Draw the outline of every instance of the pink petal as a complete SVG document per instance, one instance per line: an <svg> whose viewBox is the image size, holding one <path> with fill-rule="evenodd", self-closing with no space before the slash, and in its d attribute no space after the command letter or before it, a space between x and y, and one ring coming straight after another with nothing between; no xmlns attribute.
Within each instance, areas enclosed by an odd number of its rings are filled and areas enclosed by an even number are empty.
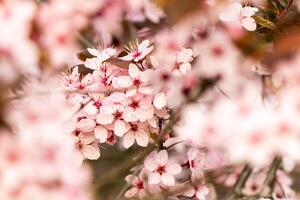
<svg viewBox="0 0 300 200"><path fill-rule="evenodd" d="M161 165L166 165L168 161L168 154L166 150L163 150L159 151L156 157L156 162L160 164Z"/></svg>
<svg viewBox="0 0 300 200"><path fill-rule="evenodd" d="M181 172L182 169L180 165L176 163L172 164L167 164L166 167L166 171L171 174L175 175Z"/></svg>
<svg viewBox="0 0 300 200"><path fill-rule="evenodd" d="M94 70L98 68L99 64L98 60L96 59L98 58L88 58L87 60L86 58L85 64L84 64L86 68L93 69L94 69Z"/></svg>
<svg viewBox="0 0 300 200"><path fill-rule="evenodd" d="M177 55L177 61L181 63L191 62L193 59L193 51L190 49L184 49L180 51Z"/></svg>
<svg viewBox="0 0 300 200"><path fill-rule="evenodd" d="M151 53L154 47L152 46L149 47L143 50L141 56L140 55L141 59L142 59L150 53Z"/></svg>
<svg viewBox="0 0 300 200"><path fill-rule="evenodd" d="M80 141L84 144L88 144L92 143L95 139L94 134L93 135L91 131L90 133L81 133L79 136Z"/></svg>
<svg viewBox="0 0 300 200"><path fill-rule="evenodd" d="M134 79L139 78L141 76L141 72L136 65L132 64L131 65L130 63L128 72L131 78Z"/></svg>
<svg viewBox="0 0 300 200"><path fill-rule="evenodd" d="M148 182L150 185L155 184L156 184L160 183L161 179L161 177L159 173L156 172L154 173L149 174L148 178Z"/></svg>
<svg viewBox="0 0 300 200"><path fill-rule="evenodd" d="M255 31L257 26L255 20L253 18L249 17L248 18L244 18L242 21L242 25L246 30L251 31Z"/></svg>
<svg viewBox="0 0 300 200"><path fill-rule="evenodd" d="M128 183L133 183L139 179L135 176L133 175L128 175L125 177L125 181Z"/></svg>
<svg viewBox="0 0 300 200"><path fill-rule="evenodd" d="M87 105L86 105L84 109L85 112L89 115L94 115L98 113L98 109L91 103Z"/></svg>
<svg viewBox="0 0 300 200"><path fill-rule="evenodd" d="M100 156L100 151L98 147L91 145L85 145L82 149L81 151L84 157L91 160L95 160L99 158Z"/></svg>
<svg viewBox="0 0 300 200"><path fill-rule="evenodd" d="M98 140L99 138L100 143L102 143L106 142L108 134L107 129L104 128L100 126L97 126L95 130L95 136Z"/></svg>
<svg viewBox="0 0 300 200"><path fill-rule="evenodd" d="M157 167L158 166L156 162L151 158L147 158L144 162L145 168L150 171L154 171Z"/></svg>
<svg viewBox="0 0 300 200"><path fill-rule="evenodd" d="M107 114L99 113L96 118L97 123L101 124L102 125L106 125L112 123L113 119L114 121L114 116L109 114Z"/></svg>
<svg viewBox="0 0 300 200"><path fill-rule="evenodd" d="M139 44L138 49L142 51L143 50L149 46L150 45L150 41L149 40L145 40L143 41Z"/></svg>
<svg viewBox="0 0 300 200"><path fill-rule="evenodd" d="M141 109L142 108L138 109L135 112L136 119L137 117L141 122L145 122L147 120L152 118L154 114L154 110L153 108L151 109L147 109L149 110Z"/></svg>
<svg viewBox="0 0 300 200"><path fill-rule="evenodd" d="M118 135L116 136L122 137L130 128L131 127L127 124L129 123L127 123L122 120L117 120L114 125L114 131L115 135Z"/></svg>
<svg viewBox="0 0 300 200"><path fill-rule="evenodd" d="M93 119L89 119L88 118L84 119L81 119L77 124L77 128L82 131L85 132L89 132L93 131L96 125L95 121Z"/></svg>
<svg viewBox="0 0 300 200"><path fill-rule="evenodd" d="M167 99L165 93L161 92L155 95L153 103L154 105L157 109L161 109L166 106L167 102Z"/></svg>
<svg viewBox="0 0 300 200"><path fill-rule="evenodd" d="M138 190L136 187L133 187L131 188L125 192L124 196L127 198L131 198L135 196L136 194L137 196Z"/></svg>
<svg viewBox="0 0 300 200"><path fill-rule="evenodd" d="M123 144L126 149L127 149L133 145L135 140L135 137L133 133L132 132L128 132L124 137L123 140Z"/></svg>
<svg viewBox="0 0 300 200"><path fill-rule="evenodd" d="M183 74L187 74L187 72L191 71L191 64L189 63L182 63L179 68L180 72Z"/></svg>
<svg viewBox="0 0 300 200"><path fill-rule="evenodd" d="M127 55L122 57L119 59L126 61L131 61L133 58L131 54L129 54Z"/></svg>
<svg viewBox="0 0 300 200"><path fill-rule="evenodd" d="M123 114L123 118L126 122L130 122L137 121L137 118L134 111L130 108L127 107L124 112Z"/></svg>
<svg viewBox="0 0 300 200"><path fill-rule="evenodd" d="M116 88L127 88L131 86L132 85L132 81L130 77L128 76L120 76L118 77L114 77L112 83L113 87Z"/></svg>
<svg viewBox="0 0 300 200"><path fill-rule="evenodd" d="M96 49L92 48L87 48L87 51L92 55L96 57L98 56L100 52Z"/></svg>
<svg viewBox="0 0 300 200"><path fill-rule="evenodd" d="M136 134L136 137L135 135L137 143L139 146L146 147L148 145L149 141L149 136L144 130L140 129Z"/></svg>
<svg viewBox="0 0 300 200"><path fill-rule="evenodd" d="M254 7L251 7L247 6L243 8L242 11L242 16L246 17L250 17L254 15L255 15L255 13L259 11L258 8Z"/></svg>
<svg viewBox="0 0 300 200"><path fill-rule="evenodd" d="M161 181L162 179L162 183L168 186L171 186L175 184L175 181L174 176L168 173L164 173L163 175L162 173Z"/></svg>

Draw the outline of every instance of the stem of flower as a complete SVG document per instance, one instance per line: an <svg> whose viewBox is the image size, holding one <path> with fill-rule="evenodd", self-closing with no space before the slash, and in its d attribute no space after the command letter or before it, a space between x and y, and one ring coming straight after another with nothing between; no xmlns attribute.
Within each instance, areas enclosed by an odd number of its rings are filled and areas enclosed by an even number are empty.
<svg viewBox="0 0 300 200"><path fill-rule="evenodd" d="M228 200L236 200L240 195L241 197L241 191L245 184L252 172L252 168L247 164L246 164L241 173L238 179L233 187L234 188L230 191L225 199Z"/></svg>
<svg viewBox="0 0 300 200"><path fill-rule="evenodd" d="M276 173L279 168L280 168L282 161L282 159L278 157L275 157L272 163L268 172L261 191L260 194L265 195L271 195L273 191L275 182L276 180Z"/></svg>

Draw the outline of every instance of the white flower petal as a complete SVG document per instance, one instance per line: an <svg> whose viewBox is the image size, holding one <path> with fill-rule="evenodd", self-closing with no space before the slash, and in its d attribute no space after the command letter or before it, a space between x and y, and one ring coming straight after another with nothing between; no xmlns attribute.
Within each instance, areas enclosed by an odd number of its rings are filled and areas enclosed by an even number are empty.
<svg viewBox="0 0 300 200"><path fill-rule="evenodd" d="M102 125L106 125L112 123L114 119L114 116L109 114L104 114L100 112L97 116L96 119L97 123L101 124Z"/></svg>
<svg viewBox="0 0 300 200"><path fill-rule="evenodd" d="M158 166L156 162L151 158L146 158L146 160L144 162L145 168L150 171L154 171L157 167Z"/></svg>
<svg viewBox="0 0 300 200"><path fill-rule="evenodd" d="M257 26L255 20L253 18L249 17L248 18L244 18L242 21L242 25L246 30L251 31L255 31Z"/></svg>
<svg viewBox="0 0 300 200"><path fill-rule="evenodd" d="M136 79L140 77L141 76L141 72L136 65L132 64L129 65L129 69L128 71L129 75L132 79Z"/></svg>
<svg viewBox="0 0 300 200"><path fill-rule="evenodd" d="M168 173L163 173L165 174L162 174L161 180L163 184L168 185L166 186L171 186L175 184L175 181L174 176Z"/></svg>
<svg viewBox="0 0 300 200"><path fill-rule="evenodd" d="M153 105L158 109L161 109L166 106L167 102L167 98L165 94L166 93L161 92L157 94L156 94L153 101Z"/></svg>
<svg viewBox="0 0 300 200"><path fill-rule="evenodd" d="M99 138L100 143L102 143L106 142L108 135L107 129L100 126L97 126L95 130L95 136L98 140Z"/></svg>
<svg viewBox="0 0 300 200"><path fill-rule="evenodd" d="M161 165L166 165L168 161L168 154L166 150L163 150L159 151L156 157L156 162L160 164Z"/></svg>
<svg viewBox="0 0 300 200"><path fill-rule="evenodd" d="M185 75L186 73L187 75L187 72L191 71L191 64L189 63L182 63L179 67L180 72Z"/></svg>
<svg viewBox="0 0 300 200"><path fill-rule="evenodd" d="M127 55L122 57L119 59L126 61L131 61L133 58L131 54L129 54Z"/></svg>
<svg viewBox="0 0 300 200"><path fill-rule="evenodd" d="M98 58L89 58L85 60L85 64L84 64L86 68L92 69L94 70L98 69L99 65L99 63L97 59Z"/></svg>
<svg viewBox="0 0 300 200"><path fill-rule="evenodd" d="M87 51L92 55L96 57L101 53L96 49L92 48L87 48Z"/></svg>
<svg viewBox="0 0 300 200"><path fill-rule="evenodd" d="M247 6L241 9L243 10L240 12L242 12L242 16L246 17L250 17L254 15L255 15L255 13L259 11L258 8L254 7L251 7Z"/></svg>
<svg viewBox="0 0 300 200"><path fill-rule="evenodd" d="M126 149L127 149L133 145L135 140L135 137L133 133L132 132L128 132L123 138L123 144Z"/></svg>
<svg viewBox="0 0 300 200"><path fill-rule="evenodd" d="M122 120L117 120L114 125L114 131L115 135L118 135L116 136L122 137L130 128L131 127L127 124L129 123L127 123Z"/></svg>
<svg viewBox="0 0 300 200"><path fill-rule="evenodd" d="M120 76L118 77L114 77L112 83L113 87L116 88L127 88L131 86L132 85L132 81L130 77L128 76Z"/></svg>
<svg viewBox="0 0 300 200"><path fill-rule="evenodd" d="M171 174L175 175L181 172L182 169L180 165L176 163L172 164L167 164L166 167L166 171Z"/></svg>
<svg viewBox="0 0 300 200"><path fill-rule="evenodd" d="M96 122L94 120L86 118L87 119L81 119L77 124L77 128L82 131L85 132L89 132L93 131L96 125Z"/></svg>
<svg viewBox="0 0 300 200"><path fill-rule="evenodd" d="M177 55L177 60L179 63L183 63L190 62L193 60L193 53L192 49L184 49L180 51Z"/></svg>
<svg viewBox="0 0 300 200"><path fill-rule="evenodd" d="M90 103L84 107L84 111L89 115L94 115L98 113L98 109L92 104L94 103Z"/></svg>
<svg viewBox="0 0 300 200"><path fill-rule="evenodd" d="M150 41L149 40L145 40L143 41L139 44L138 49L142 51L143 50L147 48L150 44Z"/></svg>
<svg viewBox="0 0 300 200"><path fill-rule="evenodd" d="M137 144L140 146L145 147L148 145L149 141L149 136L144 130L140 129L141 130L137 130L139 131L137 132L135 137L136 137Z"/></svg>
<svg viewBox="0 0 300 200"><path fill-rule="evenodd" d="M82 149L81 151L84 157L91 160L95 160L99 158L100 156L100 152L99 148L93 145L85 145Z"/></svg>
<svg viewBox="0 0 300 200"><path fill-rule="evenodd" d="M125 192L124 196L127 198L131 198L137 195L138 191L139 190L135 187L133 187L131 188Z"/></svg>
<svg viewBox="0 0 300 200"><path fill-rule="evenodd" d="M150 173L148 177L148 183L151 185L160 183L161 179L161 177L159 173L155 172L154 173Z"/></svg>

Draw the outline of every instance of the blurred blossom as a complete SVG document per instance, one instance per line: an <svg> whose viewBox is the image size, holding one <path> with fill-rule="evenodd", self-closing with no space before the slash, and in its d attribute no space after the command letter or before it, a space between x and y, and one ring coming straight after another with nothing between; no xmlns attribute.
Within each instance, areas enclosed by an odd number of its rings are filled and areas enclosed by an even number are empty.
<svg viewBox="0 0 300 200"><path fill-rule="evenodd" d="M0 65L1 69L0 76L1 81L8 83L15 81L19 74L31 74L37 75L39 71L38 66L38 51L37 46L30 37L32 29L31 23L32 23L36 14L37 6L33 1L13 0L14 1L6 0L0 3L0 24L1 28L0 39Z"/></svg>
<svg viewBox="0 0 300 200"><path fill-rule="evenodd" d="M0 192L1 199L46 199L88 199L91 197L86 192L90 178L90 174L89 170L85 165L78 169L75 164L78 158L74 150L74 145L72 137L64 132L63 125L70 115L69 109L65 103L63 93L55 95L48 95L40 97L33 97L23 100L18 100L10 106L15 109L12 113L12 123L19 122L13 125L15 133L9 133L3 130L1 131L0 172L0 183L1 187ZM46 99L47 106L43 105ZM76 175L76 181L73 180Z"/></svg>
<svg viewBox="0 0 300 200"><path fill-rule="evenodd" d="M224 199L224 188L228 193L229 199L245 198L255 196L259 199L296 200L297 196L300 156L300 127L298 121L300 114L300 72L299 29L297 28L300 4L296 1L226 0L187 1L117 0L50 0L44 1L22 0L0 0L0 200L78 200L101 199L140 199L149 198L178 200L184 198L203 200Z"/></svg>

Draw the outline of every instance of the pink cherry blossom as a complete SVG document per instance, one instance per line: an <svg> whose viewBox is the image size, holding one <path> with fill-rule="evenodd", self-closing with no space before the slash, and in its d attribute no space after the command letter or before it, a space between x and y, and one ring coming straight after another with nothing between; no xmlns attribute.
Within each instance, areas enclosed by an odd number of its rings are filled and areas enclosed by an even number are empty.
<svg viewBox="0 0 300 200"><path fill-rule="evenodd" d="M123 139L123 144L125 148L127 148L131 147L134 143L136 141L139 146L145 147L148 145L149 141L149 134L146 129L145 124L141 123L138 123L130 122L128 126L127 123L125 126L127 126L126 129L128 129L128 132L125 133Z"/></svg>
<svg viewBox="0 0 300 200"><path fill-rule="evenodd" d="M87 48L88 52L95 57L86 59L85 63L85 67L95 70L98 69L98 70L101 68L105 61L112 57L116 54L116 50L112 48L108 48L101 50L94 49L92 48Z"/></svg>
<svg viewBox="0 0 300 200"><path fill-rule="evenodd" d="M181 167L179 164L175 163L171 163L168 159L168 154L166 150L162 150L158 152L152 152L154 153L146 158L144 163L145 167L149 172L148 179L148 183L151 184L156 184L163 183L164 185L171 186L175 184L175 180L174 175L176 175L181 171Z"/></svg>
<svg viewBox="0 0 300 200"><path fill-rule="evenodd" d="M150 84L151 70L141 71L138 68L135 64L131 64L129 65L128 74L130 76L119 76L114 78L113 81L113 86L116 88L129 88L126 93L131 93L136 94L134 93L139 92L145 94L151 94L152 90Z"/></svg>
<svg viewBox="0 0 300 200"><path fill-rule="evenodd" d="M128 122L139 120L142 122L152 118L154 113L154 109L152 103L152 98L150 95L146 95L139 93L138 93L133 96L129 96L128 99L128 103L125 110L124 115L124 120Z"/></svg>
<svg viewBox="0 0 300 200"><path fill-rule="evenodd" d="M98 142L92 133L82 133L78 135L75 142L76 149L80 152L82 156L81 160L85 159L86 158L91 160L95 160L99 158L100 156L100 150L98 146Z"/></svg>
<svg viewBox="0 0 300 200"><path fill-rule="evenodd" d="M194 187L193 187L189 190L186 192L185 192L184 196L191 197L192 197L196 200L208 200L209 198L208 196L210 191L208 187L204 185L199 185Z"/></svg>
<svg viewBox="0 0 300 200"><path fill-rule="evenodd" d="M128 55L120 58L127 61L131 61L138 62L142 60L153 50L153 46L150 45L150 41L149 40L145 40L138 44L134 44L134 46L130 49L129 50Z"/></svg>
<svg viewBox="0 0 300 200"><path fill-rule="evenodd" d="M132 197L144 198L146 196L145 185L146 184L142 177L140 177L132 175L129 175L125 177L126 182L130 184L132 184L133 187L132 187L125 192L124 196L127 198L134 198Z"/></svg>
<svg viewBox="0 0 300 200"><path fill-rule="evenodd" d="M190 64L193 60L193 51L190 49L182 49L182 50L178 52L176 57L177 57L176 69L177 69L183 74L187 74L191 69L191 64Z"/></svg>

